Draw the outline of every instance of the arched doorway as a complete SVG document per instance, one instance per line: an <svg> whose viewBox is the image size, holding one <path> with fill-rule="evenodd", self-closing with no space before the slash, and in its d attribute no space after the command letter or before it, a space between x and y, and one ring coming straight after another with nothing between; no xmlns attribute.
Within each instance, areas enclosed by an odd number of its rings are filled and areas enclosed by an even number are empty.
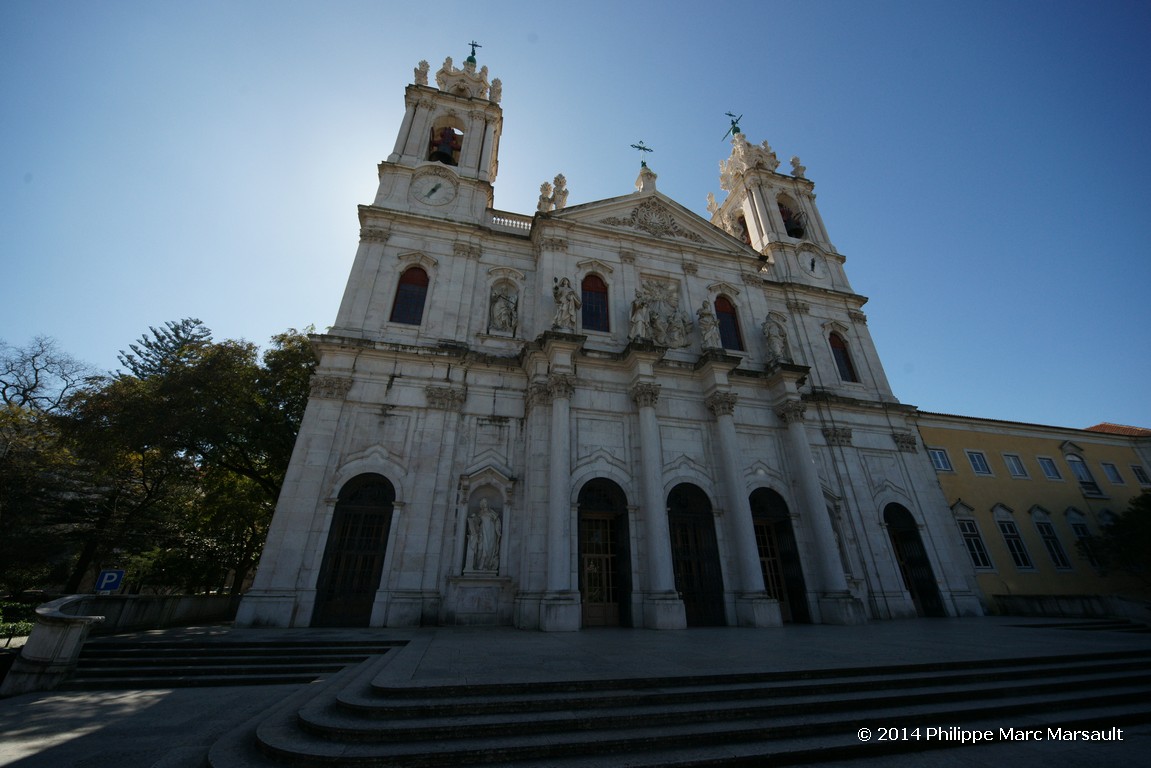
<svg viewBox="0 0 1151 768"><path fill-rule="evenodd" d="M630 592L631 582L627 500L623 490L613 481L601 478L590 480L581 488L578 498L579 530L579 583L581 595L582 623L583 627L631 625L630 606Z"/></svg>
<svg viewBox="0 0 1151 768"><path fill-rule="evenodd" d="M373 604L380 583L395 498L394 486L385 478L374 473L354 477L340 490L318 580L312 626L368 627Z"/></svg>
<svg viewBox="0 0 1151 768"><path fill-rule="evenodd" d="M765 588L769 595L779 601L782 619L786 622L810 622L804 579L798 549L788 508L782 496L774 490L761 488L753 491L749 498L757 546L764 578Z"/></svg>
<svg viewBox="0 0 1151 768"><path fill-rule="evenodd" d="M672 549L675 586L684 603L687 625L692 626L721 626L725 624L724 596L723 583L711 503L706 494L695 485L684 483L674 487L668 497L668 520Z"/></svg>
<svg viewBox="0 0 1151 768"><path fill-rule="evenodd" d="M930 562L920 536L918 528L911 513L901 505L892 502L884 508L884 520L890 535L898 566L905 585L920 616L942 617L946 614Z"/></svg>

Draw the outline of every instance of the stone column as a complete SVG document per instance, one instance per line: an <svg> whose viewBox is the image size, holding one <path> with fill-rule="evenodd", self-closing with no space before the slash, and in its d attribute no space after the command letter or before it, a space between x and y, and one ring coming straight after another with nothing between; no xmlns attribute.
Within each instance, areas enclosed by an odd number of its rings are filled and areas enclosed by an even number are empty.
<svg viewBox="0 0 1151 768"><path fill-rule="evenodd" d="M775 409L777 417L786 424L788 450L796 472L802 500L807 510L804 520L808 525L817 550L816 574L818 578L820 594L819 606L822 623L843 624L865 623L867 619L862 604L850 595L838 549L804 424L805 405L797 400L790 400Z"/></svg>
<svg viewBox="0 0 1151 768"><path fill-rule="evenodd" d="M389 162L395 162L402 156L411 128L416 106L416 100L408 99L406 106L406 110L394 147L393 152L388 159Z"/></svg>
<svg viewBox="0 0 1151 768"><path fill-rule="evenodd" d="M749 185L748 193L759 227L759 242L752 245L758 250L762 250L769 242L769 234L774 231L772 213L765 202L761 185L757 183Z"/></svg>
<svg viewBox="0 0 1151 768"><path fill-rule="evenodd" d="M640 440L643 503L642 538L647 562L646 589L643 600L644 626L648 628L667 629L681 629L686 627L686 617L683 604L675 588L670 536L662 478L662 450L658 420L655 409L661 388L659 384L640 382L632 386L631 395L639 410Z"/></svg>
<svg viewBox="0 0 1151 768"><path fill-rule="evenodd" d="M481 180L490 182L495 175L491 166L495 140L496 142L495 133L496 127L494 123L489 120L485 125L484 132L484 138L480 160L478 168L478 175Z"/></svg>
<svg viewBox="0 0 1151 768"><path fill-rule="evenodd" d="M704 401L716 419L721 462L723 466L723 481L727 491L727 512L725 519L730 545L735 550L740 589L736 597L736 618L739 626L779 626L782 622L778 601L769 597L766 593L749 502L740 470L743 463L740 459L734 419L734 409L738 396L730 392L715 392Z"/></svg>
<svg viewBox="0 0 1151 768"><path fill-rule="evenodd" d="M574 379L568 374L551 374L547 381L551 405L548 487L547 560L546 594L541 604L540 628L545 631L573 631L580 629L581 617L579 593L571 588L571 457L570 400L574 390Z"/></svg>

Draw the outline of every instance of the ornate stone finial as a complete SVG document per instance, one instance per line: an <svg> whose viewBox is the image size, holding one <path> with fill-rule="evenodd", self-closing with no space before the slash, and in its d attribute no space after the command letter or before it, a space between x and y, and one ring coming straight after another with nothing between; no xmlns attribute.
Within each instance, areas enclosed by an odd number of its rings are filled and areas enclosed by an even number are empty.
<svg viewBox="0 0 1151 768"><path fill-rule="evenodd" d="M661 385L652 383L642 382L636 384L631 390L630 394L637 407L653 407L657 405L659 396L661 389Z"/></svg>
<svg viewBox="0 0 1151 768"><path fill-rule="evenodd" d="M428 77L430 66L427 60L421 60L418 65L414 70L415 84L423 86L428 86Z"/></svg>
<svg viewBox="0 0 1151 768"><path fill-rule="evenodd" d="M641 168L635 184L637 193L648 193L656 191L656 182L657 176L645 163Z"/></svg>
<svg viewBox="0 0 1151 768"><path fill-rule="evenodd" d="M707 195L707 211L713 215L718 211L719 207L715 197L714 193L710 192Z"/></svg>
<svg viewBox="0 0 1151 768"><path fill-rule="evenodd" d="M720 161L720 178L721 188L729 192L735 190L739 178L747 171L753 169L763 169L774 172L779 167L779 160L765 139L759 146L754 146L748 143L744 133L733 135L731 156L725 161Z"/></svg>
<svg viewBox="0 0 1151 768"><path fill-rule="evenodd" d="M554 184L554 193L553 200L556 210L563 210L566 205L566 201L568 196L568 190L566 186L566 177L561 173L555 176L553 180Z"/></svg>
<svg viewBox="0 0 1151 768"><path fill-rule="evenodd" d="M500 103L502 96L502 82L500 78L496 78L491 81L489 93L489 100L493 103Z"/></svg>
<svg viewBox="0 0 1151 768"><path fill-rule="evenodd" d="M801 179L805 178L806 167L801 164L798 156L792 156L790 160L792 166L793 176Z"/></svg>
<svg viewBox="0 0 1151 768"><path fill-rule="evenodd" d="M545 182L540 185L540 193L537 205L537 211L546 213L550 211L554 208L552 184Z"/></svg>
<svg viewBox="0 0 1151 768"><path fill-rule="evenodd" d="M582 300L572 287L570 280L566 277L554 279L553 290L553 296L556 306L552 327L554 330L569 331L575 331L576 314L582 305Z"/></svg>
<svg viewBox="0 0 1151 768"><path fill-rule="evenodd" d="M729 392L716 392L705 399L705 404L716 418L723 415L733 415L735 405L738 399L738 394Z"/></svg>
<svg viewBox="0 0 1151 768"><path fill-rule="evenodd" d="M797 400L793 400L786 402L775 409L776 416L785 424L789 424L803 421L807 406L803 403Z"/></svg>

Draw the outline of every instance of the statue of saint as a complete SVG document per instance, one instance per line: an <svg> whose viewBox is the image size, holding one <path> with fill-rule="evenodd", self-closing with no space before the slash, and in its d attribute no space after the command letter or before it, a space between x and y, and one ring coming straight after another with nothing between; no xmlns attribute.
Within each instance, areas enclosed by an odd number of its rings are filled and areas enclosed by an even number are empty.
<svg viewBox="0 0 1151 768"><path fill-rule="evenodd" d="M574 331L576 322L576 314L582 305L580 297L572 287L569 279L565 277L556 281L553 287L553 297L556 304L556 311L553 321L553 329Z"/></svg>
<svg viewBox="0 0 1151 768"><path fill-rule="evenodd" d="M632 303L629 327L629 338L634 340L651 338L651 316L648 306L647 299L638 289Z"/></svg>
<svg viewBox="0 0 1151 768"><path fill-rule="evenodd" d="M719 331L718 321L708 301L704 300L701 307L697 312L698 323L702 342L703 349L723 349Z"/></svg>
<svg viewBox="0 0 1151 768"><path fill-rule="evenodd" d="M761 327L767 343L768 359L772 364L791 362L785 329L778 321L768 318Z"/></svg>
<svg viewBox="0 0 1151 768"><path fill-rule="evenodd" d="M500 546L502 536L502 522L499 512L491 508L487 499L482 499L478 509L470 513L467 518L469 563L467 570L478 571L499 572Z"/></svg>

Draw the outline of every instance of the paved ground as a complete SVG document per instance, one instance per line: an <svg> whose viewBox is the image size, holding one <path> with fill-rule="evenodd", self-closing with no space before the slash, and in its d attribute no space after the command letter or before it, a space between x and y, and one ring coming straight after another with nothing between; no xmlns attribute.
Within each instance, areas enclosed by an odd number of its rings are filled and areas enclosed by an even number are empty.
<svg viewBox="0 0 1151 768"><path fill-rule="evenodd" d="M1039 621L1003 618L879 621L856 627L796 625L775 629L591 630L574 633L541 633L502 628L434 628L411 630L177 630L147 634L157 639L212 636L235 639L291 638L306 632L321 632L334 638L409 640L409 645L393 655L380 677L393 685L693 674L896 664L929 661L1151 648L1151 635L1036 628ZM29 694L0 701L0 764L28 768L192 768L201 764L209 746L224 732L275 704L302 686L251 686L222 688ZM1012 764L1012 768L1067 765L1122 766L1145 764L1151 752L1151 725L1125 729L1123 742L1082 744L1030 743L925 753L873 763L851 763L854 768Z"/></svg>

